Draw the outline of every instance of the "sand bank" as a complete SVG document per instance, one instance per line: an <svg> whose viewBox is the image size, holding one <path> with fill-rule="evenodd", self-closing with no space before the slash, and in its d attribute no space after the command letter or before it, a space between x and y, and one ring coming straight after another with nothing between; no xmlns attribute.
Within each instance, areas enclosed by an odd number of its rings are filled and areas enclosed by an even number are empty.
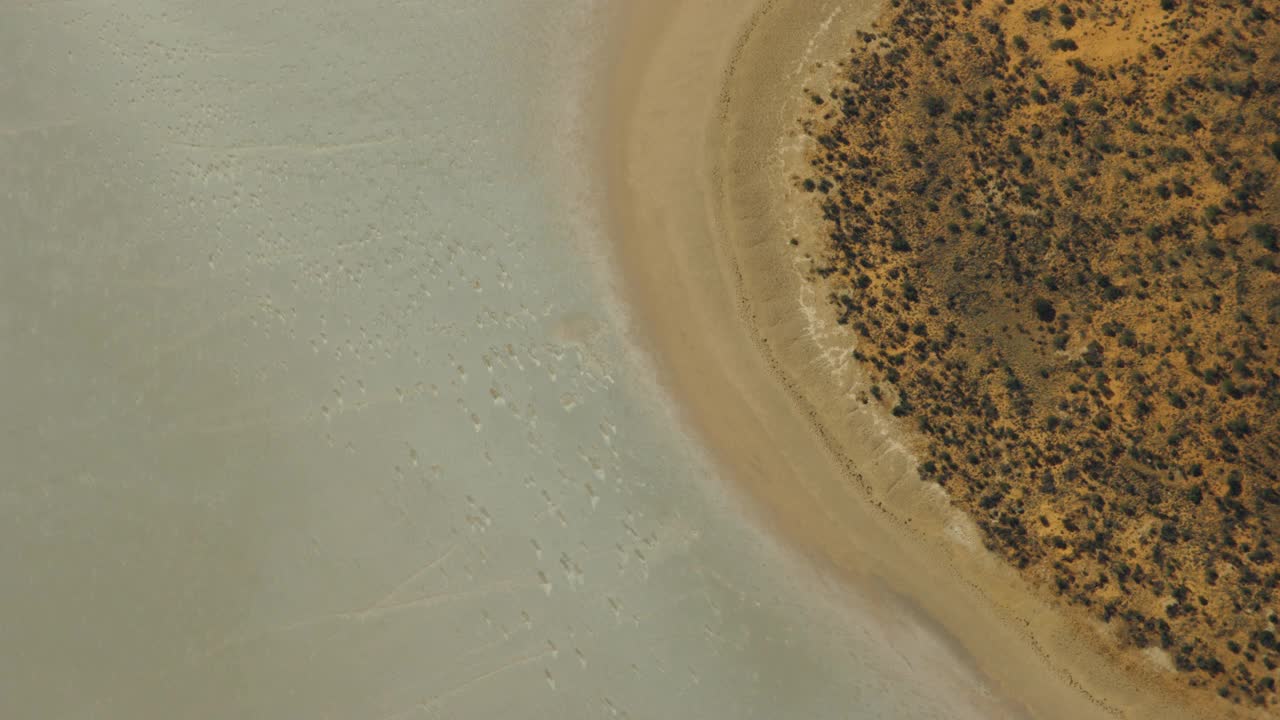
<svg viewBox="0 0 1280 720"><path fill-rule="evenodd" d="M855 401L862 387L858 369L831 338L824 300L808 296L785 245L794 237L807 242L812 232L792 211L788 170L798 162L804 141L796 130L805 81L821 71L814 62L838 57L843 40L875 18L874 2L710 0L696 3L670 1L631 4L611 78L610 187L624 281L636 308L636 324L655 352L664 381L759 517L825 572L849 581L852 588L883 587L892 595L886 614L919 618L949 637L1003 701L1002 712L1048 718L1208 716L1205 709L1194 710L1177 680L1145 656L1109 653L1094 632L1061 615L983 548L974 525L950 509L938 487L920 482L898 429L881 409Z"/></svg>

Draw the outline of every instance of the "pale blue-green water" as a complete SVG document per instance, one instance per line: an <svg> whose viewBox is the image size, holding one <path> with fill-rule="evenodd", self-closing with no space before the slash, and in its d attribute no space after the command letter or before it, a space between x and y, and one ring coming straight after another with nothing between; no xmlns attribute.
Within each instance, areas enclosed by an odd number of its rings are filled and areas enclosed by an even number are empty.
<svg viewBox="0 0 1280 720"><path fill-rule="evenodd" d="M954 664L940 643L906 619L888 629L821 584L745 519L658 389L609 292L607 240L598 232L595 185L583 164L583 91L604 43L602 7L566 0L301 1L9 0L0 4L0 390L4 403L0 489L0 716L16 718L950 718L966 714L947 684L925 667Z"/></svg>

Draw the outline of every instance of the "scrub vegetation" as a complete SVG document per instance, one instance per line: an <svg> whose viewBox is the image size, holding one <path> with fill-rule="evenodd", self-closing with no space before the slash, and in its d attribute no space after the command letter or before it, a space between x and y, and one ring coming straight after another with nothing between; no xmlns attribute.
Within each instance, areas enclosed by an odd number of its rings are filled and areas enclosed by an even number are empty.
<svg viewBox="0 0 1280 720"><path fill-rule="evenodd" d="M1049 592L1105 623L1125 645L1161 648L1186 682L1238 704L1280 706L1280 353L1280 5L1260 0L1074 0L1058 3L1017 0L891 0L873 32L859 35L832 88L808 88L813 110L802 122L816 142L809 176L795 179L811 196L828 233L821 248L802 247L851 337L852 352L875 378L868 397L916 429L922 478L940 484L983 528L986 543Z"/></svg>

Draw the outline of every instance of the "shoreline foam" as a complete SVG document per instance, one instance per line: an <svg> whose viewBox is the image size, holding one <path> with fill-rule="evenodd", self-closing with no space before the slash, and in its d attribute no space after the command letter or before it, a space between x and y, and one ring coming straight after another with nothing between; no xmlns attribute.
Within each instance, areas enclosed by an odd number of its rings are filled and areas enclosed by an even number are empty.
<svg viewBox="0 0 1280 720"><path fill-rule="evenodd" d="M859 387L858 367L821 347L822 303L799 307L804 285L778 244L806 229L777 202L788 194L786 169L803 143L796 124L806 61L840 58L842 39L877 15L871 2L852 10L837 0L681 3L668 0L629 11L608 100L616 141L608 149L613 223L624 279L640 331L656 352L661 376L724 469L751 499L760 519L825 572L859 586L882 583L897 598L895 613L916 614L953 639L998 694L1035 717L1198 717L1183 691L1153 665L1080 637L1081 626L1049 605L1007 566L982 549L976 527L948 504L940 489L917 478L913 460L885 413L849 402Z"/></svg>

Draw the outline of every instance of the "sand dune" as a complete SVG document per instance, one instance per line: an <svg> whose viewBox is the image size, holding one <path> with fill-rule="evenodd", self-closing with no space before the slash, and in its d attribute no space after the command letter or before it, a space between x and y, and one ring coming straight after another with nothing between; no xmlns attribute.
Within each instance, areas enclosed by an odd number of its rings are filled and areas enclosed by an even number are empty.
<svg viewBox="0 0 1280 720"><path fill-rule="evenodd" d="M1064 619L983 548L971 522L949 508L939 488L921 482L893 424L884 414L853 401L862 387L859 371L830 335L824 301L812 299L781 248L792 236L813 231L791 210L788 172L800 159L803 140L795 124L805 83L825 71L817 62L840 56L843 40L875 19L876 4L845 1L657 3L632 8L612 80L611 188L619 250L640 326L659 359L664 380L761 519L824 570L854 588L886 587L884 617L914 617L952 638L956 648L994 692L993 713L1050 718L1123 717L1198 717L1166 673L1147 657L1108 655L1105 638Z"/></svg>

